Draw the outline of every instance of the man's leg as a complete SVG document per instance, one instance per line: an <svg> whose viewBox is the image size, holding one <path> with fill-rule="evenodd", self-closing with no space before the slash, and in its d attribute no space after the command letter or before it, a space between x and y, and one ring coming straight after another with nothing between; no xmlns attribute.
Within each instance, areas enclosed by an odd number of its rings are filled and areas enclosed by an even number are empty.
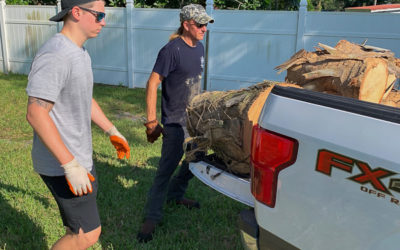
<svg viewBox="0 0 400 250"><path fill-rule="evenodd" d="M167 196L167 200L179 200L183 199L184 194L188 186L189 181L193 176L192 172L189 170L189 166L188 162L184 161L183 161L179 170L179 171L172 179L169 186Z"/></svg>
<svg viewBox="0 0 400 250"><path fill-rule="evenodd" d="M155 178L154 179L153 184L148 194L147 202L145 208L145 218L153 220L157 223L161 221L162 215L162 207L164 203L169 182L171 177L183 155L183 147L184 133L181 127L177 126L168 126L164 126L165 134L163 138L163 142L161 156Z"/></svg>
<svg viewBox="0 0 400 250"><path fill-rule="evenodd" d="M189 208L199 208L200 206L198 202L184 198L184 195L188 186L189 180L193 178L193 174L189 169L189 164L185 159L182 163L178 173L173 177L169 185L167 193L167 201L175 201L179 204L181 204ZM187 127L183 127L185 134L185 139L188 135L186 128ZM196 155L205 154L202 152L197 152ZM186 147L192 147L195 146L191 144Z"/></svg>
<svg viewBox="0 0 400 250"><path fill-rule="evenodd" d="M73 233L68 227L66 234L61 238L53 245L51 249L53 250L57 250L82 249L86 249L93 245L97 242L99 237L101 233L101 226L89 232L85 233L83 231L80 227L79 232L78 234Z"/></svg>
<svg viewBox="0 0 400 250"><path fill-rule="evenodd" d="M177 204L178 205L182 205L189 209L196 208L200 208L200 205L198 201L188 199L184 197L184 195L188 186L189 179L190 180L193 176L193 175L189 169L189 165L187 161L183 161L180 169L177 175L171 180L168 191L167 195L167 199L169 202L173 202Z"/></svg>
<svg viewBox="0 0 400 250"><path fill-rule="evenodd" d="M100 236L101 230L100 218L98 212L96 200L98 187L97 177L94 167L91 173L96 179L92 184L92 192L82 196L76 196L71 192L64 176L57 176L53 177L41 175L43 180L51 192L56 201L59 208L63 223L67 230L66 234L53 245L52 249L85 249L95 244Z"/></svg>
<svg viewBox="0 0 400 250"><path fill-rule="evenodd" d="M155 178L154 178L152 187L149 191L145 208L145 220L137 236L138 242L146 242L152 240L152 236L155 230L156 225L161 221L162 215L162 207L165 200L168 184L172 175L183 155L183 150L182 146L184 138L184 133L181 127L177 126L167 126L164 126L165 135L163 137L163 142L161 156Z"/></svg>

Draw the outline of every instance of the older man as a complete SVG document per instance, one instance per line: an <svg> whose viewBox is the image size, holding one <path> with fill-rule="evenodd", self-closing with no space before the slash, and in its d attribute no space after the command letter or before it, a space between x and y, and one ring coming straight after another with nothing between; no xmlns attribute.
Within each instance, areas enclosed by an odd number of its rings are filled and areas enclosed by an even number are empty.
<svg viewBox="0 0 400 250"><path fill-rule="evenodd" d="M193 97L200 93L202 73L204 68L204 48L201 42L207 30L207 24L214 22L201 5L191 4L183 7L180 13L181 24L178 30L170 37L170 41L160 50L152 72L147 83L146 95L147 113L146 131L148 141L152 143L163 133L163 141L160 161L152 186L149 192L145 212L145 220L137 236L139 242L146 242L151 240L156 226L162 219L162 208L165 200L190 208L201 208L198 202L184 198L184 194L188 185L188 181L193 177L186 162L183 162L178 174L171 180L171 176L177 167L183 155L183 142L187 135L186 124L186 107ZM162 98L161 102L162 112L161 122L165 128L162 128L156 118L157 88L162 82Z"/></svg>

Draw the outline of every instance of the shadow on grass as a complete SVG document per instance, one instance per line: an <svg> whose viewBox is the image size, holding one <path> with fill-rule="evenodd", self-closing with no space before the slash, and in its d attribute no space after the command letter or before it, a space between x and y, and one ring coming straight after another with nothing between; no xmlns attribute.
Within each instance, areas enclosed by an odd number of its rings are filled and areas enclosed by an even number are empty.
<svg viewBox="0 0 400 250"><path fill-rule="evenodd" d="M27 215L10 206L5 198L1 194L0 197L0 248L9 249L47 249L47 243L45 240L45 235L41 228L34 223ZM19 192L27 195L26 191L6 184L0 183L0 189L4 189L8 192L6 193ZM48 201L44 198L33 195L35 199L39 200L43 204L48 207L49 205ZM29 235L29 237L25 236Z"/></svg>
<svg viewBox="0 0 400 250"><path fill-rule="evenodd" d="M130 112L134 112L135 116L139 113L144 114L146 106L145 95L145 89L138 88L136 89L130 89L126 87L114 86L99 84L95 84L93 91L93 96L96 100L101 102L101 106L103 110L114 113L123 112L127 110L127 107L129 107Z"/></svg>
<svg viewBox="0 0 400 250"><path fill-rule="evenodd" d="M110 156L96 152L94 154L94 162L96 169L99 182L98 204L102 226L102 233L100 241L103 248L126 249L134 249L137 242L135 237L143 218L143 209L147 198L146 195L151 184L156 170L152 168L141 168L130 165L126 160L118 160L118 164L109 163Z"/></svg>
<svg viewBox="0 0 400 250"><path fill-rule="evenodd" d="M172 232L181 232L183 227L189 227L183 218L190 213L184 208L174 205L169 205L165 204L164 208L165 222L161 223L166 225L159 228L157 238L150 244L142 244L137 242L136 237L138 231L143 221L143 217L144 207L147 200L147 194L152 184L156 171L156 167L149 168L133 166L124 160L110 161L110 156L105 154L94 152L94 163L96 167L99 183L98 204L102 226L102 234L99 241L103 249L148 249L154 247L159 248L159 244L163 244L164 238ZM158 166L160 157L150 157L147 161L147 166ZM160 249L167 249L171 242L164 246ZM182 220L181 224L175 221ZM196 211L191 212L196 214Z"/></svg>
<svg viewBox="0 0 400 250"><path fill-rule="evenodd" d="M151 166L155 166L154 171L155 172L157 170L159 162L161 157L149 157L146 162L147 164L147 165Z"/></svg>

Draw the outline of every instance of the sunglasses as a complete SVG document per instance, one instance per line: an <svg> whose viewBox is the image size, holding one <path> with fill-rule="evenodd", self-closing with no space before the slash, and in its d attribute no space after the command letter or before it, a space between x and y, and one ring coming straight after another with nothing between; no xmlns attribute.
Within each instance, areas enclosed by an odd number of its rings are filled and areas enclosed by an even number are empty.
<svg viewBox="0 0 400 250"><path fill-rule="evenodd" d="M205 26L206 28L208 23L204 24L200 24L196 22L195 22L191 24L195 25L198 29L199 27L199 29Z"/></svg>
<svg viewBox="0 0 400 250"><path fill-rule="evenodd" d="M105 18L106 14L103 12L101 12L90 9L78 6L79 8L88 12L95 16L96 20L96 22L100 22Z"/></svg>

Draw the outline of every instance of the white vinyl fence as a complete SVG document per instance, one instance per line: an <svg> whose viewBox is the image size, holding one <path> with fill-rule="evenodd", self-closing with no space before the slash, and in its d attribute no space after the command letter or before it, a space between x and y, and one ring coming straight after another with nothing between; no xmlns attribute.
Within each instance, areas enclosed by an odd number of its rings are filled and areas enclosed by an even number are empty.
<svg viewBox="0 0 400 250"><path fill-rule="evenodd" d="M362 44L367 39L367 44L392 50L398 57L400 53L400 14L386 13L317 12L307 12L306 7L306 0L302 0L300 11L266 11L212 10L213 0L207 0L207 12L214 17L215 23L208 26L209 31L207 40L203 41L207 47L206 69L204 77L205 88L209 90L219 90L236 89L248 86L266 79L268 80L283 81L286 74L278 75L274 68L288 59L301 48L311 51L319 42L332 46L342 39ZM133 7L133 0L127 0L127 8L106 8L106 26L97 38L89 40L85 45L91 55L95 82L132 87L144 87L160 48L168 41L168 37L179 27L179 9L145 9ZM37 50L44 42L61 29L62 25L47 20L61 10L59 1L58 6L23 6L5 5L5 0L0 0L0 71L28 74L31 62Z"/></svg>

